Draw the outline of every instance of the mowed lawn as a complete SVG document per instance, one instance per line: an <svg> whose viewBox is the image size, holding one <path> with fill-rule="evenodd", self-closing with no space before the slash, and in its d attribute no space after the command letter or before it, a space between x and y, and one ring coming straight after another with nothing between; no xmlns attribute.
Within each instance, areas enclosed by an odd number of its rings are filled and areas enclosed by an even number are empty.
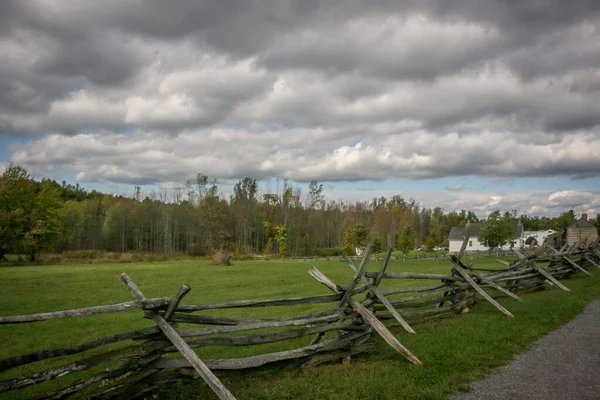
<svg viewBox="0 0 600 400"><path fill-rule="evenodd" d="M241 373L218 373L224 382L239 399L328 398L365 399L439 398L463 388L466 383L486 373L490 368L507 362L514 354L523 350L535 339L573 318L592 299L600 295L600 270L592 279L580 274L564 282L572 291L565 292L555 289L524 295L524 302L505 299L500 300L516 317L508 318L484 302L477 304L468 314L416 326L417 335L409 335L400 328L392 329L399 340L421 359L423 366L411 365L376 337L376 352L354 358L349 365L336 364L304 369L279 367ZM239 261L230 267L215 266L205 261L158 262L147 264L108 264L14 267L0 268L0 315L28 314L129 301L133 299L118 278L119 273L127 272L148 298L172 296L184 282L192 288L183 303L205 303L231 300L281 298L331 293L307 274L308 267L315 265L336 283L346 286L354 273L345 263L334 261ZM38 350L66 346L133 329L152 326L139 309L129 312L63 319L26 324L0 326L0 359ZM239 357L307 345L311 337L297 340L249 347L211 347L197 350L201 358ZM333 303L324 305L217 310L206 314L252 318L302 314L333 308ZM160 394L161 399L216 398L202 381L180 384ZM387 271L449 272L450 263L441 261L391 261ZM48 360L0 374L0 381L58 365L58 360ZM433 281L384 280L382 287L428 285ZM0 398L29 398L38 392L30 389L6 394ZM492 259L478 258L466 261L482 267L500 266ZM74 381L82 374L61 378L61 383ZM54 389L58 382L47 382L40 389ZM368 270L377 271L380 263L373 261ZM59 360L76 360L80 355Z"/></svg>

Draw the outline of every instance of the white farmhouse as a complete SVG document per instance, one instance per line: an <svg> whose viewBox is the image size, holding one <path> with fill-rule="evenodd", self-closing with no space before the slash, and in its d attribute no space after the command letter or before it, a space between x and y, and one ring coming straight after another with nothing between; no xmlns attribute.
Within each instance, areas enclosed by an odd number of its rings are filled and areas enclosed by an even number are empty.
<svg viewBox="0 0 600 400"><path fill-rule="evenodd" d="M548 237L556 232L550 229L549 230L531 231L524 231L523 236L520 240L519 247L527 247L526 242L530 236L535 240L536 245L541 246Z"/></svg>
<svg viewBox="0 0 600 400"><path fill-rule="evenodd" d="M479 232L483 229L484 223L471 223L467 220L467 224L463 227L455 226L451 228L449 235L449 253L451 254L459 252L465 237L465 229L469 228L470 236L469 241L465 252L487 251L490 249L478 241ZM519 220L512 220L510 223L511 230L513 235L512 239L515 243L515 247L519 247L524 234L523 226ZM510 250L510 243L500 248L503 250Z"/></svg>

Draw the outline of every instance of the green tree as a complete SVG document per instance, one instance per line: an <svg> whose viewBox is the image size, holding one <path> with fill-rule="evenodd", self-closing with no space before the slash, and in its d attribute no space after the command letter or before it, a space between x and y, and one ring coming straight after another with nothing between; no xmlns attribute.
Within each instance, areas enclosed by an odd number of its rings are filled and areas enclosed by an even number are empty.
<svg viewBox="0 0 600 400"><path fill-rule="evenodd" d="M367 243L368 233L363 224L357 224L353 227L349 227L344 230L344 251L349 255L356 255L356 247L365 247Z"/></svg>
<svg viewBox="0 0 600 400"><path fill-rule="evenodd" d="M19 166L10 165L4 172L0 178L0 260L9 252L28 254L33 261L40 251L49 249L59 240L61 232L60 219L60 211L62 207L60 192L50 181L45 180L39 184L33 181L26 170Z"/></svg>
<svg viewBox="0 0 600 400"><path fill-rule="evenodd" d="M10 165L4 172L0 178L0 260L5 258L5 255L10 252L17 252L22 247L24 236L28 230L29 220L29 216L32 212L35 195L35 185L27 172L24 168L18 166Z"/></svg>
<svg viewBox="0 0 600 400"><path fill-rule="evenodd" d="M40 190L35 196L34 206L30 218L29 228L25 234L23 239L24 249L32 261L42 251L52 249L61 237L62 231L62 203L59 190L52 186L48 181L43 181Z"/></svg>
<svg viewBox="0 0 600 400"><path fill-rule="evenodd" d="M430 236L426 239L425 244L425 250L428 252L432 252L435 246L435 239L432 237Z"/></svg>
<svg viewBox="0 0 600 400"><path fill-rule="evenodd" d="M566 212L561 214L556 220L555 227L556 225L558 229L558 231L562 231L566 229L576 221L576 219L575 214L573 210L570 210Z"/></svg>
<svg viewBox="0 0 600 400"><path fill-rule="evenodd" d="M412 249L414 245L414 241L412 228L408 227L406 227L403 231L398 243L398 249L405 255Z"/></svg>
<svg viewBox="0 0 600 400"><path fill-rule="evenodd" d="M275 239L278 244L279 253L281 257L284 257L286 253L287 235L287 228L282 223L281 225L277 225L275 229Z"/></svg>
<svg viewBox="0 0 600 400"><path fill-rule="evenodd" d="M534 246L538 245L536 238L535 239L532 235L525 240L525 244L529 246Z"/></svg>
<svg viewBox="0 0 600 400"><path fill-rule="evenodd" d="M478 236L478 240L487 247L491 249L495 249L503 246L510 242L512 238L512 233L509 221L501 217L500 211L495 211L490 214L485 222L483 227Z"/></svg>

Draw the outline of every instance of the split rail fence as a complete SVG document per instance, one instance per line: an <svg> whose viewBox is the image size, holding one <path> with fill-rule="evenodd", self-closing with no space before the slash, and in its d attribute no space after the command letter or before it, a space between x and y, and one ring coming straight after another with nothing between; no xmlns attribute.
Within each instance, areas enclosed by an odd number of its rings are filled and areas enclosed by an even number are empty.
<svg viewBox="0 0 600 400"><path fill-rule="evenodd" d="M560 281L580 272L591 276L590 269L600 268L600 253L596 243L559 249L545 246L524 253L514 251L516 259L510 262L497 260L504 265L498 269L483 269L461 262L470 236L466 236L459 254L447 257L452 265L448 274L434 274L386 271L391 255L391 249L385 254L378 272L366 271L372 252L372 246L368 246L359 266L347 257L348 264L354 271L353 279L345 286L338 285L315 267L309 268L309 275L328 288L330 293L316 296L262 300L247 300L202 304L181 304L190 287L184 284L172 298L146 298L142 291L125 272L119 278L135 300L124 303L29 315L1 316L0 324L32 323L53 319L121 312L139 309L155 326L130 331L67 347L38 351L0 360L0 373L43 361L79 354L78 360L66 362L51 368L0 381L0 394L20 390L70 375L79 377L57 389L43 393L37 399L62 399L72 397L103 399L141 397L177 378L202 378L221 399L235 398L213 371L250 369L281 362L295 362L301 365L312 365L339 360L348 360L351 356L373 350L372 334L376 334L412 364L421 364L420 360L387 329L398 325L410 333L415 333L413 326L424 321L463 313L477 301L485 300L509 317L514 315L497 300L503 298L522 301L516 293L543 290L550 285L568 291L567 287ZM224 317L202 314L202 311L259 307L280 307L315 304L327 304L327 310L288 317L257 319ZM303 345L293 349L229 359L201 359L195 350L208 346L248 346L279 342L296 343L302 337L307 338ZM393 284L404 279L429 281L430 285L409 287ZM199 325L191 329L178 329L178 323ZM541 262L549 264L545 269L536 264ZM379 287L385 281L386 290Z"/></svg>

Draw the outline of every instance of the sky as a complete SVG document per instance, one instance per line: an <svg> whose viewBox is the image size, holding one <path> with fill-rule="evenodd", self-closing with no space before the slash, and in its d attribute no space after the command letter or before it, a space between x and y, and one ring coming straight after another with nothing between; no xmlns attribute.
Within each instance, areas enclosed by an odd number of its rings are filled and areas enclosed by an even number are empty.
<svg viewBox="0 0 600 400"><path fill-rule="evenodd" d="M442 206L446 211L469 209L483 216L496 209L549 217L570 209L593 216L600 210L600 2L596 0L487 0L348 0L342 1L288 0L259 1L137 0L7 0L0 3L0 170L13 163L26 167L34 177L45 176L105 192L131 194L134 184L146 189L179 187L200 172L218 180L225 193L238 178L255 177L265 189L284 179L305 189L312 179L323 183L327 198L355 201L399 194L429 207Z"/></svg>

